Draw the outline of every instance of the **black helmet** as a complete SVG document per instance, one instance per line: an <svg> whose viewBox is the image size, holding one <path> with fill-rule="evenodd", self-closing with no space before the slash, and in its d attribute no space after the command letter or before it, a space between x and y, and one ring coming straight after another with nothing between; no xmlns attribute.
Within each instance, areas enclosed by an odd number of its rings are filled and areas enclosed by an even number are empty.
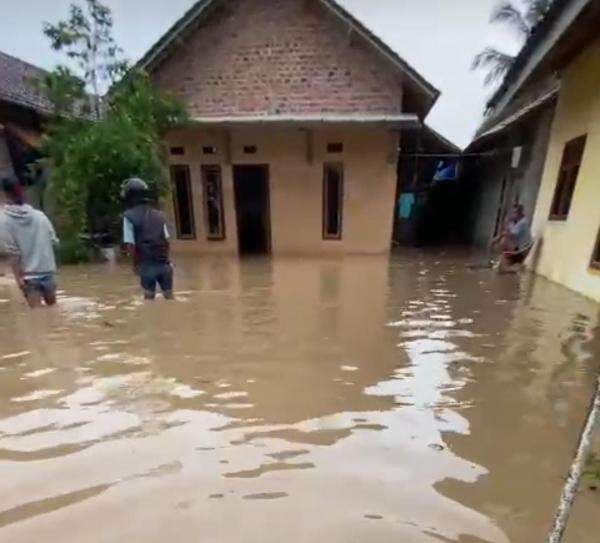
<svg viewBox="0 0 600 543"><path fill-rule="evenodd" d="M127 179L122 183L121 188L121 197L126 200L134 194L141 194L146 195L149 190L148 184L141 179L136 177Z"/></svg>

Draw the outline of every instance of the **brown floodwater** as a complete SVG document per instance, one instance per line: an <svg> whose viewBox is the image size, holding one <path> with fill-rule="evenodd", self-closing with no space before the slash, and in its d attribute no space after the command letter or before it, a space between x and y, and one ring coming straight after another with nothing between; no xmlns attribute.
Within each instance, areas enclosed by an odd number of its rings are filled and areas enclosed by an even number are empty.
<svg viewBox="0 0 600 543"><path fill-rule="evenodd" d="M15 543L43 540L57 543L201 541L238 542L543 542L551 522L591 396L600 358L599 305L540 278L507 276L467 268L465 257L409 252L391 258L299 259L179 259L176 264L177 302L144 303L128 267L90 266L65 268L60 275L61 300L57 309L29 312L13 286L0 282L0 541ZM598 542L597 498L586 486L569 537L572 543Z"/></svg>

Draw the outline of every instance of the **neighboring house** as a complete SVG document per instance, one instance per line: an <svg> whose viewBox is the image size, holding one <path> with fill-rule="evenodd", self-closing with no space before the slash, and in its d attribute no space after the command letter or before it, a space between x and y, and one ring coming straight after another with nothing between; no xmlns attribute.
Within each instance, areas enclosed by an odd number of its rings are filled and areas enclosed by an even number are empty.
<svg viewBox="0 0 600 543"><path fill-rule="evenodd" d="M537 272L600 302L600 32L600 0L572 1L558 2L553 24L549 24L525 58L518 76L525 77L537 70L558 70L561 75L561 90L551 134L547 158L534 220L534 233L540 240L539 252L532 264ZM521 83L514 75L506 92L510 92Z"/></svg>
<svg viewBox="0 0 600 543"><path fill-rule="evenodd" d="M30 167L40 156L38 151L41 140L43 123L51 113L51 105L41 92L39 86L39 81L48 73L43 70L4 53L0 52L0 175L17 174L21 176L27 176L30 171Z"/></svg>
<svg viewBox="0 0 600 543"><path fill-rule="evenodd" d="M464 174L467 184L471 187L470 238L478 247L485 247L501 232L510 207L517 202L524 205L526 215L531 218L534 214L545 161L549 137L560 84L553 76L538 82L532 82L504 107L495 109L493 99L489 105L490 109L484 123L478 131L474 140L465 151Z"/></svg>
<svg viewBox="0 0 600 543"><path fill-rule="evenodd" d="M600 33L600 0L555 0L549 12L532 34L491 103L494 112L505 111L531 88L555 76L561 82L550 132L533 220L533 229L537 244L529 264L537 272L600 302ZM509 150L513 142L501 149ZM535 108L535 99L528 104ZM545 120L538 127L544 126Z"/></svg>
<svg viewBox="0 0 600 543"><path fill-rule="evenodd" d="M189 251L234 253L348 253L381 254L390 251L397 186L398 149L406 130L417 130L440 93L384 43L332 0L203 0L194 5L140 61L158 87L178 95L187 106L191 119L190 125L168 135L174 198L175 248Z"/></svg>

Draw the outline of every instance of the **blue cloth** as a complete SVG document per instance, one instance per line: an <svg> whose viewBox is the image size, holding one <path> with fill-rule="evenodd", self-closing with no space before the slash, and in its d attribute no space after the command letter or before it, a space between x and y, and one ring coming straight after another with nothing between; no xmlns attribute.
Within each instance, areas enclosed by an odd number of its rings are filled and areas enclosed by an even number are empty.
<svg viewBox="0 0 600 543"><path fill-rule="evenodd" d="M398 212L401 219L409 219L412 213L412 209L415 203L415 197L414 193L401 193L399 201L399 208Z"/></svg>
<svg viewBox="0 0 600 543"><path fill-rule="evenodd" d="M458 162L454 160L451 161L447 160L441 160L438 164L436 172L434 176L433 181L450 181L458 179Z"/></svg>

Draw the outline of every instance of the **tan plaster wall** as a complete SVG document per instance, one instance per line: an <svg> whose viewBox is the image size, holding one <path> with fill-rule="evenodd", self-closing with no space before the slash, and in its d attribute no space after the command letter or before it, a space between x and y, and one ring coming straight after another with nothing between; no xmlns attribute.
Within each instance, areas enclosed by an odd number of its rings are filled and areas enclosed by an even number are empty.
<svg viewBox="0 0 600 543"><path fill-rule="evenodd" d="M228 160L225 131L221 130L205 131L200 129L173 132L168 139L169 146L184 146L185 156L171 156L171 164L185 164L190 165L197 236L196 240L173 240L174 251L222 253L236 254L238 249L232 164L268 164L269 172L272 254L383 254L389 252L392 229L392 217L396 185L396 166L393 157L394 134L379 128L327 129L315 130L312 137L313 161L309 161L307 132L296 128L239 128L230 130L231 165ZM322 240L322 210L323 166L324 162L340 162L344 164L344 188L343 233L341 240ZM207 241L204 223L200 166L204 164L221 164L226 228L226 241ZM344 154L327 155L327 143L340 142L344 144ZM218 155L202 155L202 145L216 145ZM242 148L246 145L256 145L258 152L254 155L245 155ZM172 204L169 199L169 211L172 232L176 231L174 226Z"/></svg>

